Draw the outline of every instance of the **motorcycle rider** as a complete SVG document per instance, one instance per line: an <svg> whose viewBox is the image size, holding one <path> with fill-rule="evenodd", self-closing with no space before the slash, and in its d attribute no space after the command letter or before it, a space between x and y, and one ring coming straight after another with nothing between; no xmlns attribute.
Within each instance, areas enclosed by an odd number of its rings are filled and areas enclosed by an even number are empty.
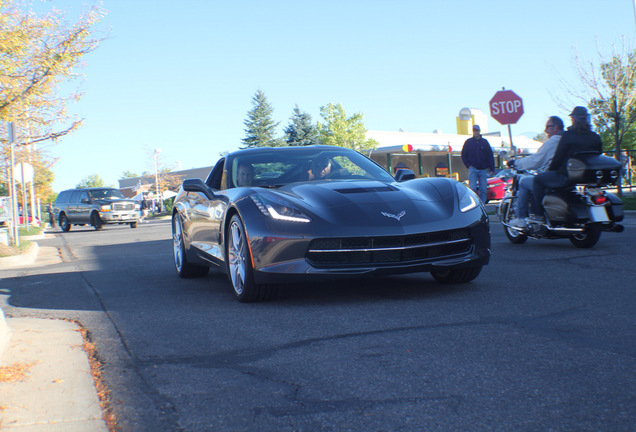
<svg viewBox="0 0 636 432"><path fill-rule="evenodd" d="M589 115L587 109L581 106L576 106L570 115L572 124L562 135L548 170L535 176L533 187L533 203L536 210L536 216L535 221L541 223L545 223L544 212L542 201L547 188L559 188L564 187L569 183L567 168L567 164L570 157L577 153L586 152L602 153L602 144L600 136L592 131Z"/></svg>
<svg viewBox="0 0 636 432"><path fill-rule="evenodd" d="M564 129L564 122L557 116L552 116L546 121L545 132L548 138L539 148L535 154L529 156L519 160L512 160L507 164L519 170L535 170L543 172L548 168L553 157ZM515 213L516 217L509 222L510 225L523 228L527 225L526 220L528 216L528 207L533 187L534 179L535 175L522 175L518 182L517 198L516 202Z"/></svg>

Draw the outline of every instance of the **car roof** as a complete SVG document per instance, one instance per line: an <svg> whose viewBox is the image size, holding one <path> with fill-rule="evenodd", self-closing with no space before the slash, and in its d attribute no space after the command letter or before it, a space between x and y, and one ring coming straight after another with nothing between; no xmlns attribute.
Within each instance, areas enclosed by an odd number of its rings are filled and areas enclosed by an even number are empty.
<svg viewBox="0 0 636 432"><path fill-rule="evenodd" d="M349 152L354 152L356 151L345 147L324 145L311 145L309 146L297 146L275 147L256 147L238 150L228 154L227 157L232 157L252 155L261 153L282 152L295 152L310 151L323 150Z"/></svg>

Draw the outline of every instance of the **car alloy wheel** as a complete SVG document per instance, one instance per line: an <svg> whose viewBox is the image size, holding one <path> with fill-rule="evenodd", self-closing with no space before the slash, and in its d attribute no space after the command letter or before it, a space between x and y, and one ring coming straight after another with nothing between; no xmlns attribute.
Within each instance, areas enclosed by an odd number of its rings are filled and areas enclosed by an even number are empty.
<svg viewBox="0 0 636 432"><path fill-rule="evenodd" d="M228 262L230 277L234 290L237 296L241 297L244 293L246 285L246 280L248 271L247 266L247 244L241 222L239 218L234 216L231 221L228 233Z"/></svg>
<svg viewBox="0 0 636 432"><path fill-rule="evenodd" d="M176 271L181 278L190 278L201 277L207 275L209 271L209 267L192 264L188 262L185 249L185 241L183 235L183 228L181 219L178 214L174 214L172 221L172 226L173 254Z"/></svg>

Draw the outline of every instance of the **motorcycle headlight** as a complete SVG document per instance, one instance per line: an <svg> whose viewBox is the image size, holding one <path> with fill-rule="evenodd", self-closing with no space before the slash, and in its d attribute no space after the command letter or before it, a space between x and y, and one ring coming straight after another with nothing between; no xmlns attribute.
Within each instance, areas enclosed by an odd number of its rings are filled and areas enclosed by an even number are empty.
<svg viewBox="0 0 636 432"><path fill-rule="evenodd" d="M479 206L480 200L478 196L474 192L464 185L460 183L456 183L455 186L457 190L458 194L459 202L459 208L461 212L467 212Z"/></svg>
<svg viewBox="0 0 636 432"><path fill-rule="evenodd" d="M306 223L312 220L292 203L277 196L269 194L267 195L261 193L250 195L251 198L263 215L278 220L284 221Z"/></svg>

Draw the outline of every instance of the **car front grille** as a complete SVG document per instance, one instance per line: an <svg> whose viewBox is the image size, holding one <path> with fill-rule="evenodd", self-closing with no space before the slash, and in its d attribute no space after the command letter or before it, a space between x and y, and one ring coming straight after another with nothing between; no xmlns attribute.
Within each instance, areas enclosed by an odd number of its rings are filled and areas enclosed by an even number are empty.
<svg viewBox="0 0 636 432"><path fill-rule="evenodd" d="M113 211L130 211L134 210L134 204L132 203L115 203L112 205Z"/></svg>
<svg viewBox="0 0 636 432"><path fill-rule="evenodd" d="M316 239L311 242L307 254L307 259L314 267L326 267L360 265L389 265L397 263L407 263L456 256L470 252L473 243L469 229L453 230L402 236L390 236Z"/></svg>

